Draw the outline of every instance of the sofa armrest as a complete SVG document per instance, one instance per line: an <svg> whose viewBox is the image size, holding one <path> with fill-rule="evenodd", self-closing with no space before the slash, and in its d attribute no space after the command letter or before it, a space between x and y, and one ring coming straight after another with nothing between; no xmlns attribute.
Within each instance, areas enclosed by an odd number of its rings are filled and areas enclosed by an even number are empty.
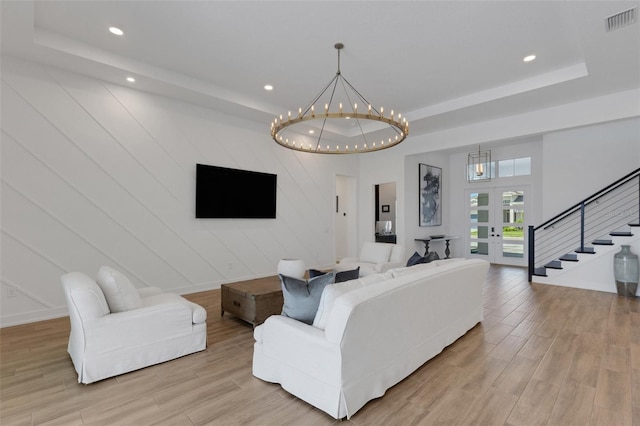
<svg viewBox="0 0 640 426"><path fill-rule="evenodd" d="M339 344L327 341L324 331L291 318L278 315L273 315L255 329L254 334L256 344L264 355L279 360L292 369L303 371L323 381L335 383L338 379L341 371L341 360Z"/></svg>
<svg viewBox="0 0 640 426"><path fill-rule="evenodd" d="M189 305L176 301L177 302L156 304L128 311L110 314L84 323L86 352L97 353L113 352L117 350L139 346L182 335L189 335L193 329L193 314Z"/></svg>

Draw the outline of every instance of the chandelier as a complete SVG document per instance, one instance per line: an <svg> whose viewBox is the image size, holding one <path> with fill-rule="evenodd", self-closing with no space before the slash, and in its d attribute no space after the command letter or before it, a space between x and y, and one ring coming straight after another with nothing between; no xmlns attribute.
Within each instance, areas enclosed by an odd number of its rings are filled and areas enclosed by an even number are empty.
<svg viewBox="0 0 640 426"><path fill-rule="evenodd" d="M334 45L338 55L338 65L336 74L304 109L300 108L292 115L290 110L286 116L281 115L271 123L271 135L274 141L284 147L297 151L327 154L346 154L372 152L392 147L402 142L410 132L407 119L400 114L390 110L386 115L383 106L378 110L358 92L340 72L340 51L345 47L341 42Z"/></svg>
<svg viewBox="0 0 640 426"><path fill-rule="evenodd" d="M480 150L480 146L478 146L478 151L468 153L467 172L468 182L490 181L492 176L491 163L491 150Z"/></svg>

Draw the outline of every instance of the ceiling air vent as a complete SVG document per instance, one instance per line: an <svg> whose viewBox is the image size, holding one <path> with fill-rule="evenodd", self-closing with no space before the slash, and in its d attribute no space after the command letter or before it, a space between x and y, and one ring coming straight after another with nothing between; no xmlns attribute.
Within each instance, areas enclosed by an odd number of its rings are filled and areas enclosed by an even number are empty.
<svg viewBox="0 0 640 426"><path fill-rule="evenodd" d="M605 18L605 22L606 30L607 32L616 30L625 26L630 25L636 22L637 18L637 7L635 7Z"/></svg>

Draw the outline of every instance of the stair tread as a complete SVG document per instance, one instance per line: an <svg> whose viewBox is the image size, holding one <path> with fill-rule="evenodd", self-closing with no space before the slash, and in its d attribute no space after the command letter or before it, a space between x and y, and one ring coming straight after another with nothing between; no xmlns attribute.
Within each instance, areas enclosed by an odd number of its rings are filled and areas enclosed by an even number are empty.
<svg viewBox="0 0 640 426"><path fill-rule="evenodd" d="M554 260L554 261L549 262L543 266L546 268L555 269L563 269L561 263L562 262L558 260Z"/></svg>
<svg viewBox="0 0 640 426"><path fill-rule="evenodd" d="M629 237L633 236L633 233L629 231L613 231L608 234L611 236L629 236Z"/></svg>
<svg viewBox="0 0 640 426"><path fill-rule="evenodd" d="M609 239L597 239L592 242L592 244L597 245L614 245L614 243Z"/></svg>
<svg viewBox="0 0 640 426"><path fill-rule="evenodd" d="M575 251L576 253L587 254L595 254L595 249L592 247L584 247L584 249L577 248Z"/></svg>
<svg viewBox="0 0 640 426"><path fill-rule="evenodd" d="M579 261L577 254L567 253L560 257L559 260L564 261L576 262Z"/></svg>
<svg viewBox="0 0 640 426"><path fill-rule="evenodd" d="M533 275L537 276L546 277L547 277L546 270L546 268L542 267L540 268L534 268Z"/></svg>

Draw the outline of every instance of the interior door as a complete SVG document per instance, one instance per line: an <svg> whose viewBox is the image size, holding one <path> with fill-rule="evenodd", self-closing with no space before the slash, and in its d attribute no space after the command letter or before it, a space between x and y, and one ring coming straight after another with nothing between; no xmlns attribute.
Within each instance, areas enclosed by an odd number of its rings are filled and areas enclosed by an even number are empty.
<svg viewBox="0 0 640 426"><path fill-rule="evenodd" d="M466 237L467 257L476 258L482 258L492 263L509 265L526 266L527 254L526 232L527 227L525 214L526 202L530 192L527 186L509 187L483 188L466 191L466 198L468 225L468 230Z"/></svg>

